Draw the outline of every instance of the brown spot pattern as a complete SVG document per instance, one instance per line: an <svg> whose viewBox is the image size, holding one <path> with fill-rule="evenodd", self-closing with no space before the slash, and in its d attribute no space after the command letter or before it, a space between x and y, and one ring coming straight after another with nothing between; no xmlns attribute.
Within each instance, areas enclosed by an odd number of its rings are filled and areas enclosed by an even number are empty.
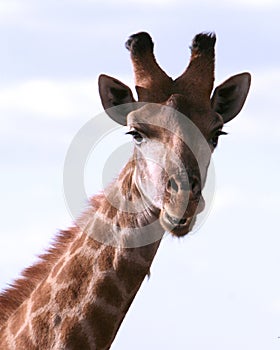
<svg viewBox="0 0 280 350"><path fill-rule="evenodd" d="M73 350L71 349L76 350L76 349L85 350L90 349L90 345L88 342L86 335L83 331L82 326L78 323L76 324L75 324L69 333L68 338L67 336L65 347L66 345L66 349Z"/></svg>
<svg viewBox="0 0 280 350"><path fill-rule="evenodd" d="M26 312L27 308L26 304L22 304L21 306L12 317L11 322L10 329L13 335L16 335L20 328L23 324L25 320L26 316Z"/></svg>
<svg viewBox="0 0 280 350"><path fill-rule="evenodd" d="M52 288L50 284L46 282L45 282L37 289L36 294L32 297L31 302L32 302L32 306L31 313L36 312L36 310L42 307L43 307L49 303L51 296L51 292Z"/></svg>
<svg viewBox="0 0 280 350"><path fill-rule="evenodd" d="M31 325L32 327L33 333L36 338L36 345L38 345L38 349L43 349L47 347L45 346L50 346L54 340L53 326L52 319L52 315L50 311L46 311L33 318Z"/></svg>
<svg viewBox="0 0 280 350"><path fill-rule="evenodd" d="M121 259L118 263L117 276L123 283L125 287L127 293L129 294L133 291L139 288L139 287L149 270L148 268L145 268L139 264L136 263L125 259Z"/></svg>
<svg viewBox="0 0 280 350"><path fill-rule="evenodd" d="M123 298L120 290L117 284L117 282L110 277L109 276L105 276L102 280L95 284L93 291L96 294L97 298L103 298L107 304L109 304L118 307L123 303Z"/></svg>
<svg viewBox="0 0 280 350"><path fill-rule="evenodd" d="M34 345L30 339L29 334L29 329L27 326L23 331L20 336L16 338L15 342L16 346L16 350L43 350L38 345ZM8 349L8 346L7 348L3 347L3 349Z"/></svg>
<svg viewBox="0 0 280 350"><path fill-rule="evenodd" d="M87 320L92 327L93 335L96 341L96 349L102 349L106 348L106 346L110 345L115 335L114 331L117 320L117 318L115 315L105 312L103 308L96 305L93 305L90 309L87 318Z"/></svg>
<svg viewBox="0 0 280 350"><path fill-rule="evenodd" d="M61 311L67 307L74 307L76 303L78 298L80 299L86 294L89 283L92 277L92 269L94 257L89 258L87 257L78 255L68 262L64 269L60 273L58 276L58 282L60 283L69 281L70 285L66 288L64 288L58 291L55 297L55 301L59 307Z"/></svg>
<svg viewBox="0 0 280 350"><path fill-rule="evenodd" d="M98 258L98 267L100 271L107 271L113 268L113 262L115 254L115 248L110 246L107 246L100 254Z"/></svg>
<svg viewBox="0 0 280 350"><path fill-rule="evenodd" d="M6 335L2 333L1 335L0 333L0 343L2 348L4 349L8 349L8 345L6 337Z"/></svg>
<svg viewBox="0 0 280 350"><path fill-rule="evenodd" d="M89 258L83 255L78 255L74 256L65 266L61 271L57 277L57 283L59 284L67 282L67 281L72 282L78 286L84 283L87 279L91 277L91 273L93 262L94 257Z"/></svg>

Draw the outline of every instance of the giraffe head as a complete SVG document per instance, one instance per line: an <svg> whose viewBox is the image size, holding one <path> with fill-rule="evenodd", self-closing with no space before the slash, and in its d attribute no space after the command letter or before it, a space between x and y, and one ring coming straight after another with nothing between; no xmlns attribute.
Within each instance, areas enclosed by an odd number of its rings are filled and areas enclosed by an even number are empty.
<svg viewBox="0 0 280 350"><path fill-rule="evenodd" d="M130 36L125 46L130 52L133 65L138 102L135 100L129 87L116 79L102 74L99 79L99 89L102 103L108 115L118 123L129 127L135 143L134 154L134 180L142 200L150 203L159 210L159 217L162 228L177 236L182 236L188 233L192 228L197 214L204 209L204 200L202 196L202 190L206 180L211 155L217 145L219 136L225 134L222 130L224 124L230 121L240 112L246 99L250 85L250 73L244 73L233 76L215 89L213 93L215 56L214 49L216 38L214 34L197 34L193 40L191 50L191 58L188 66L181 76L174 80L167 75L158 65L153 54L153 43L149 34L143 32Z"/></svg>

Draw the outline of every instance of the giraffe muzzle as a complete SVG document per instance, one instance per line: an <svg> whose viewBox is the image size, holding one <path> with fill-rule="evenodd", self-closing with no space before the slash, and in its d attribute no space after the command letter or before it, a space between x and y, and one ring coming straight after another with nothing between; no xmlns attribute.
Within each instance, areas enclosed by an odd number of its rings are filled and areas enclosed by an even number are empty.
<svg viewBox="0 0 280 350"><path fill-rule="evenodd" d="M205 206L205 202L201 193L201 186L198 177L193 176L187 184L182 181L179 176L174 175L169 178L166 190L167 194L167 198L160 216L160 221L163 228L167 231L176 236L183 236L191 231L196 221L196 216L201 212L202 212Z"/></svg>

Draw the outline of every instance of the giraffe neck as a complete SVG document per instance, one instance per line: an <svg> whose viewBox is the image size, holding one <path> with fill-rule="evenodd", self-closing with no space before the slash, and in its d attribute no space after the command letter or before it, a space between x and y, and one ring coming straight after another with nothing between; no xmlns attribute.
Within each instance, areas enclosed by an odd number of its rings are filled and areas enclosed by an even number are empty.
<svg viewBox="0 0 280 350"><path fill-rule="evenodd" d="M158 211L154 208L149 208L145 205L139 207L132 204L136 202L141 203L142 198L133 180L133 168L131 164L126 166L115 183L111 185L105 193L92 198L90 207L78 222L71 239L66 245L59 256L47 256L48 260L54 260L48 272L41 277L28 298L21 303L5 322L0 331L0 348L11 349L109 349L125 315L145 277L149 272L150 267L159 245L163 232L158 222Z"/></svg>

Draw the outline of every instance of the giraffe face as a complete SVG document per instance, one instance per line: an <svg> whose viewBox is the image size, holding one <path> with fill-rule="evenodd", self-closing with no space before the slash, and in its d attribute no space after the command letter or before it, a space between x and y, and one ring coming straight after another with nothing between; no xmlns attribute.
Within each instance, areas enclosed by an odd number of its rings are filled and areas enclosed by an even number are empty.
<svg viewBox="0 0 280 350"><path fill-rule="evenodd" d="M134 180L143 200L147 200L160 210L160 222L163 228L177 236L182 236L188 233L193 227L197 214L204 209L204 200L202 196L202 190L205 184L211 155L217 145L219 136L225 134L222 130L223 125L232 119L240 112L246 99L250 85L250 73L243 73L232 77L216 88L212 94L214 79L214 48L216 37L212 34L198 34L194 39L192 45L192 53L189 65L183 74L173 81L158 65L153 54L153 43L148 33L139 33L130 37L125 45L130 52L134 70L136 90L138 95L138 102L134 99L130 88L115 78L104 75L99 76L99 89L102 103L108 115L117 122L130 128L129 132L133 137L135 143L134 158L135 169Z"/></svg>
<svg viewBox="0 0 280 350"><path fill-rule="evenodd" d="M157 104L149 103L137 110L130 113L127 118L127 123L130 129L128 133L132 135L135 143L134 155L135 165L135 179L138 191L142 194L142 198L160 210L160 223L164 229L177 236L185 235L191 230L196 220L196 216L204 209L204 200L202 194L202 189L206 180L207 171L212 153L217 144L219 136L222 132L223 120L220 115L210 110L195 112L190 109L186 115L180 112L175 108L183 97L179 95L174 95L164 104ZM203 118L208 120L208 123L200 123ZM185 111L189 108L185 99Z"/></svg>

